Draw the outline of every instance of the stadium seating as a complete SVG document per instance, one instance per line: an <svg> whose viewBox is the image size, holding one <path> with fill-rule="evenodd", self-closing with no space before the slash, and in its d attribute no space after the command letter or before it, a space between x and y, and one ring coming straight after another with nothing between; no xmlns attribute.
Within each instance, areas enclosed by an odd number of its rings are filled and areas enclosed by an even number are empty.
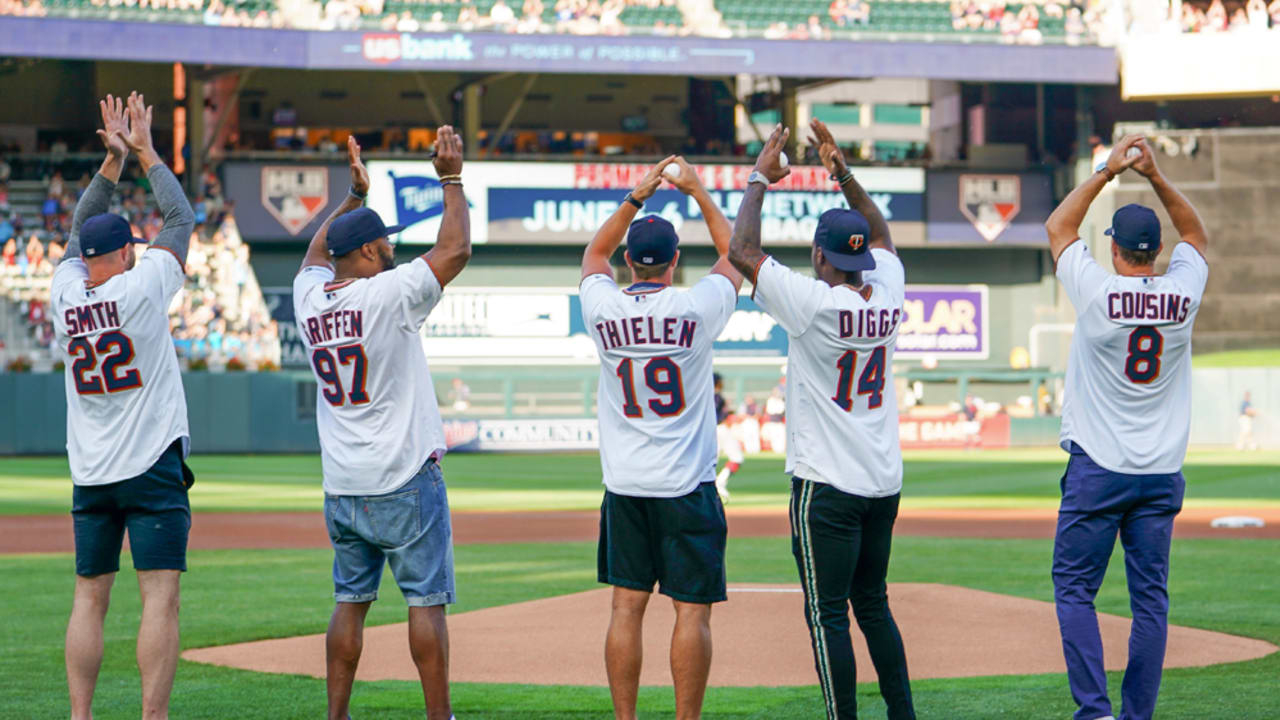
<svg viewBox="0 0 1280 720"><path fill-rule="evenodd" d="M717 0L716 5L728 27L735 32L762 33L780 24L789 30L801 26L808 26L811 17L816 17L825 32L853 31L875 33L962 35L980 38L998 39L1003 33L999 23L994 23L973 29L955 27L956 18L968 3L931 0L863 0L870 10L866 24L852 23L842 27L831 17L829 0L798 0L782 3L771 0ZM1061 13L1054 15L1041 11L1039 15L1039 31L1044 38L1056 40L1065 37L1065 23ZM1002 14L1017 14L1025 7L1023 3L1003 4ZM1060 8L1074 4L1063 2L1056 5ZM1036 8L1048 7L1042 3L1033 3ZM992 7L998 7L1000 3L988 3Z"/></svg>

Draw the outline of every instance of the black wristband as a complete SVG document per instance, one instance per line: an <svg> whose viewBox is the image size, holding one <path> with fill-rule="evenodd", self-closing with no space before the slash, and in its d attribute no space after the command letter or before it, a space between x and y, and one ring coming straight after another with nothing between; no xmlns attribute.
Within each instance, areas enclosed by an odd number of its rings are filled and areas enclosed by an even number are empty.
<svg viewBox="0 0 1280 720"><path fill-rule="evenodd" d="M638 209L643 209L643 202L635 198L632 193L628 192L624 199L625 202L629 203Z"/></svg>
<svg viewBox="0 0 1280 720"><path fill-rule="evenodd" d="M355 197L363 200L367 198L367 193L362 194L357 192L353 186L349 186L349 194Z"/></svg>

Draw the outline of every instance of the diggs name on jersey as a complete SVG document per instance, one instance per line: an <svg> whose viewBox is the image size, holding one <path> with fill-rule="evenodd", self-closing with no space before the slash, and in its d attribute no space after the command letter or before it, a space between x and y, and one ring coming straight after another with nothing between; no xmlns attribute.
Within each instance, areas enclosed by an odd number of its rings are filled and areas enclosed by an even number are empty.
<svg viewBox="0 0 1280 720"><path fill-rule="evenodd" d="M67 328L67 334L71 337L88 334L102 330L120 328L121 322L116 301L102 301L68 308L63 315Z"/></svg>
<svg viewBox="0 0 1280 720"><path fill-rule="evenodd" d="M1140 319L1144 320L1181 323L1187 319L1190 311L1190 298L1178 294L1168 293L1149 293L1122 291L1109 293L1107 299L1108 317L1113 320Z"/></svg>
<svg viewBox="0 0 1280 720"><path fill-rule="evenodd" d="M305 325L310 343L313 347L336 340L359 340L363 338L363 322L361 310L337 310L306 318Z"/></svg>
<svg viewBox="0 0 1280 720"><path fill-rule="evenodd" d="M618 320L608 320L597 323L595 327L605 350L634 345L673 345L685 348L692 348L697 326L697 320L670 317L660 318L637 316Z"/></svg>
<svg viewBox="0 0 1280 720"><path fill-rule="evenodd" d="M862 309L855 312L850 310L840 310L837 315L838 323L838 337L843 338L880 338L887 337L895 331L901 318L901 309Z"/></svg>

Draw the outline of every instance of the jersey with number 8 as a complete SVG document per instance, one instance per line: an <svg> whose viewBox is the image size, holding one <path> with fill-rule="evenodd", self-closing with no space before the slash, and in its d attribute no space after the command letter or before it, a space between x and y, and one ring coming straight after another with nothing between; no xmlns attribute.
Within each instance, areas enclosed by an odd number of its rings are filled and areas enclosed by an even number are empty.
<svg viewBox="0 0 1280 720"><path fill-rule="evenodd" d="M738 298L732 283L721 274L708 275L688 290L643 283L621 290L610 277L598 273L583 279L580 294L584 322L596 345L602 363L597 400L600 429L600 451L604 483L615 494L644 497L679 497L695 490L700 482L714 482L717 451L711 347L726 325Z"/></svg>
<svg viewBox="0 0 1280 720"><path fill-rule="evenodd" d="M160 247L146 250L133 268L95 287L88 287L88 268L82 259L72 257L60 263L52 279L50 300L57 346L64 352L69 462L74 483L81 486L109 484L135 477L149 469L175 440L182 439L186 455L188 431L185 397L167 314L170 302L183 285L184 273L175 256Z"/></svg>
<svg viewBox="0 0 1280 720"><path fill-rule="evenodd" d="M1078 314L1067 369L1060 440L1065 449L1074 441L1099 465L1114 472L1130 474L1161 474L1181 471L1189 436L1191 392L1191 336L1208 274L1208 263L1190 244L1180 243L1174 248L1167 272L1161 276L1119 276L1106 271L1093 259L1083 241L1076 241L1064 250L1058 260L1057 275Z"/></svg>
<svg viewBox="0 0 1280 720"><path fill-rule="evenodd" d="M425 259L421 258L369 278L333 283L334 271L326 266L305 267L294 281L295 316L317 384L317 423L320 437L325 492L337 495L378 495L392 492L410 479L430 457L442 457L446 448L436 397L419 331L441 296L442 288Z"/></svg>
<svg viewBox="0 0 1280 720"><path fill-rule="evenodd" d="M787 472L801 478L832 485L845 492L866 497L886 497L899 492L903 483L897 405L891 366L905 299L905 272L897 255L885 249L872 249L877 268L863 273L863 282L872 289L869 300L847 285L833 286L790 269L768 256L761 264L754 279L754 299L785 329L789 342L786 383Z"/></svg>

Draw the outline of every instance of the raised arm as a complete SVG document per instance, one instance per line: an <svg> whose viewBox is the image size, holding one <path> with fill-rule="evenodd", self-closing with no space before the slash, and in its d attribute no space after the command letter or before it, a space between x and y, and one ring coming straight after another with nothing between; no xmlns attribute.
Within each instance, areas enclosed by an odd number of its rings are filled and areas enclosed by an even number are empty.
<svg viewBox="0 0 1280 720"><path fill-rule="evenodd" d="M151 135L153 107L146 105L144 97L135 92L130 94L128 101L129 130L127 134L117 133L137 156L141 165L149 180L159 209L163 217L163 226L150 246L163 248L171 252L184 268L194 223L194 213L180 184L170 170L166 167L154 148Z"/></svg>
<svg viewBox="0 0 1280 720"><path fill-rule="evenodd" d="M360 157L360 147L353 136L349 136L347 145L351 179L350 189L343 201L324 221L314 234L307 249L299 271L311 266L332 267L327 244L327 233L331 225L338 217L361 207L369 188L369 177Z"/></svg>
<svg viewBox="0 0 1280 720"><path fill-rule="evenodd" d="M741 287L743 277L728 260L729 245L732 235L732 227L707 191L695 169L681 157L677 157L675 161L681 172L674 178L668 178L668 182L683 193L693 198L697 203L707 226L714 246L719 256L711 272L726 276L737 290Z"/></svg>
<svg viewBox="0 0 1280 720"><path fill-rule="evenodd" d="M1092 202L1109 181L1136 163L1140 156L1126 157L1128 150L1142 141L1142 135L1128 135L1114 146L1107 160L1105 168L1096 172L1073 190L1051 214L1045 223L1050 245L1051 256L1056 263L1063 251L1079 238L1079 228Z"/></svg>
<svg viewBox="0 0 1280 720"><path fill-rule="evenodd" d="M109 210L111 197L118 182L128 154L128 148L122 136L128 132L128 122L126 118L123 99L109 95L99 103L104 128L97 131L107 150L107 154L99 170L77 203L68 242L62 260L80 257L79 230L84 221Z"/></svg>
<svg viewBox="0 0 1280 720"><path fill-rule="evenodd" d="M1170 217L1182 241L1190 243L1203 257L1207 250L1208 240L1206 228L1196 210L1181 192L1176 189L1157 167L1152 149L1144 139L1136 145L1142 151L1142 155L1133 165L1134 170L1147 178Z"/></svg>
<svg viewBox="0 0 1280 720"><path fill-rule="evenodd" d="M735 220L728 256L730 262L744 277L751 278L754 284L756 270L765 256L761 247L761 210L767 185L760 182L749 182ZM753 171L762 174L771 184L780 180L790 173L790 168L780 165L780 157L789 137L789 130L778 124L766 142L758 157Z"/></svg>
<svg viewBox="0 0 1280 720"><path fill-rule="evenodd" d="M810 126L813 133L809 140L810 144L817 146L822 163L833 179L838 183L850 207L858 211L867 219L870 229L869 247L884 249L897 254L891 239L888 224L878 206L855 178L827 126L820 120L814 117Z"/></svg>
<svg viewBox="0 0 1280 720"><path fill-rule="evenodd" d="M601 226L585 250L582 263L582 279L598 273L612 276L610 258L624 239L627 231L643 203L654 194L661 183L666 166L677 160L673 154L651 168L627 197L635 200L638 205L627 201L620 203L619 207Z"/></svg>
<svg viewBox="0 0 1280 720"><path fill-rule="evenodd" d="M433 270L442 286L446 285L460 273L471 257L471 245L469 223L469 212L461 180L461 173L463 161L463 142L450 125L440 127L437 135L436 152L433 162L437 174L443 185L444 211L436 245L423 256Z"/></svg>

